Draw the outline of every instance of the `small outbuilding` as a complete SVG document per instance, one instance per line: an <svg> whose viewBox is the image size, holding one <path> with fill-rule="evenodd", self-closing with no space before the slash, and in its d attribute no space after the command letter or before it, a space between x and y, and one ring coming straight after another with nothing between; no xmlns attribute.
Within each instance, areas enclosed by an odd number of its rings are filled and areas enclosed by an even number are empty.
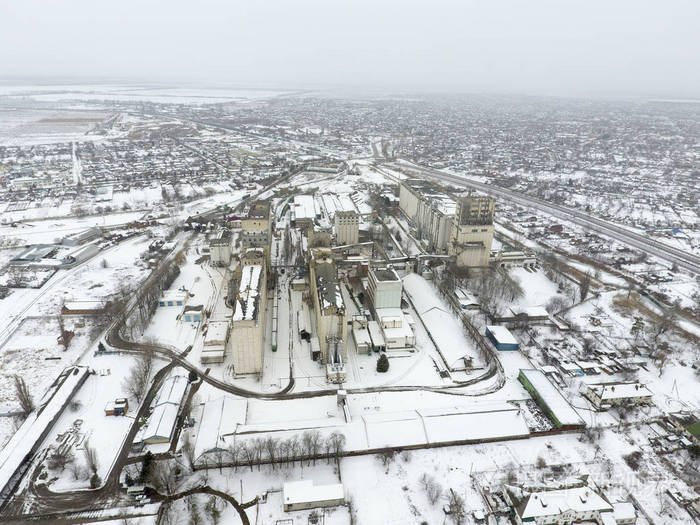
<svg viewBox="0 0 700 525"><path fill-rule="evenodd" d="M517 340L507 328L502 326L487 326L486 329L485 334L499 351L515 351L519 350L519 344Z"/></svg>
<svg viewBox="0 0 700 525"><path fill-rule="evenodd" d="M342 484L335 484L314 486L313 480L301 480L299 481L284 483L283 490L283 503L285 512L322 507L330 507L344 504L344 490Z"/></svg>
<svg viewBox="0 0 700 525"><path fill-rule="evenodd" d="M111 416L125 415L128 411L128 399L124 398L119 398L112 401L108 402L105 408L105 416Z"/></svg>

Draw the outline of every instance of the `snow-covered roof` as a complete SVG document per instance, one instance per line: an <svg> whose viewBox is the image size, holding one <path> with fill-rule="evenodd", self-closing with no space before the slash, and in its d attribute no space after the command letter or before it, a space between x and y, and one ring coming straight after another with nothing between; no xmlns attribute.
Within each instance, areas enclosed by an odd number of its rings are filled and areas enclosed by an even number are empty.
<svg viewBox="0 0 700 525"><path fill-rule="evenodd" d="M175 375L166 379L159 390L154 403L154 407L167 403L173 404L179 406L184 396L188 384L188 380L185 376L179 375Z"/></svg>
<svg viewBox="0 0 700 525"><path fill-rule="evenodd" d="M568 511L573 511L579 513L585 513L595 511L601 512L612 511L612 505L589 486L555 490L544 490L536 492L529 492L517 487L508 485L504 486L515 505L515 509L522 520L548 516L556 516Z"/></svg>
<svg viewBox="0 0 700 525"><path fill-rule="evenodd" d="M629 502L617 502L612 504L613 506L615 519L620 521L625 520L632 520L636 519L636 512L635 508L633 504Z"/></svg>
<svg viewBox="0 0 700 525"><path fill-rule="evenodd" d="M628 398L651 397L653 394L644 384L632 382L630 383L607 383L591 384L587 387L598 396L602 400L624 399Z"/></svg>
<svg viewBox="0 0 700 525"><path fill-rule="evenodd" d="M238 295L236 299L236 307L233 316L233 321L249 320L253 320L257 319L258 307L258 302L260 293L262 269L262 265L245 265L242 269Z"/></svg>
<svg viewBox="0 0 700 525"><path fill-rule="evenodd" d="M92 310L100 310L104 309L105 305L105 301L101 300L84 300L82 301L66 301L63 306L68 310L75 311L83 310L87 311Z"/></svg>
<svg viewBox="0 0 700 525"><path fill-rule="evenodd" d="M210 321L207 328L207 333L203 342L204 346L221 345L225 343L229 325L228 326L228 321Z"/></svg>
<svg viewBox="0 0 700 525"><path fill-rule="evenodd" d="M361 329L353 328L352 331L353 337L357 345L367 344L371 344L371 341L368 329Z"/></svg>
<svg viewBox="0 0 700 525"><path fill-rule="evenodd" d="M561 393L549 380L542 371L534 369L521 369L520 372L536 391L539 397L557 419L562 426L579 426L584 424L583 420L571 406L566 399Z"/></svg>
<svg viewBox="0 0 700 525"><path fill-rule="evenodd" d="M507 328L502 326L490 325L486 327L496 340L499 344L518 344L517 340Z"/></svg>
<svg viewBox="0 0 700 525"><path fill-rule="evenodd" d="M2 491L21 464L42 437L46 429L62 410L72 395L77 386L83 383L90 370L85 367L73 367L66 369L63 373L64 379L56 390L52 390L53 394L49 400L39 408L38 412L32 412L4 447L0 448L0 493Z"/></svg>
<svg viewBox="0 0 700 525"><path fill-rule="evenodd" d="M162 293L160 300L163 301L177 301L175 300L183 301L188 297L188 293L182 290L167 290Z"/></svg>
<svg viewBox="0 0 700 525"><path fill-rule="evenodd" d="M294 207L293 209L295 220L314 219L316 215L315 202L312 195L296 195L294 198Z"/></svg>
<svg viewBox="0 0 700 525"><path fill-rule="evenodd" d="M245 423L247 411L247 400L235 398L228 396L222 396L216 399L210 400L204 403L195 445L195 458L199 458L203 454L216 450L222 450L228 448L223 438L234 433L238 425Z"/></svg>
<svg viewBox="0 0 700 525"><path fill-rule="evenodd" d="M381 329L379 325L376 321L368 321L368 331L371 337L374 346L385 346L385 341Z"/></svg>
<svg viewBox="0 0 700 525"><path fill-rule="evenodd" d="M167 440L171 437L176 421L180 406L169 403L164 403L156 406L148 420L147 425L142 433L142 437L143 441L147 441L157 439L163 439Z"/></svg>
<svg viewBox="0 0 700 525"><path fill-rule="evenodd" d="M315 486L312 480L301 480L297 481L284 483L283 488L283 496L284 504L291 504L310 503L322 501L339 500L344 499L344 492L342 484L321 485Z"/></svg>
<svg viewBox="0 0 700 525"><path fill-rule="evenodd" d="M545 308L541 306L536 306L532 307L514 307L510 308L511 312L516 316L523 315L529 318L539 318L537 317L545 318L549 317L549 314Z"/></svg>
<svg viewBox="0 0 700 525"><path fill-rule="evenodd" d="M344 304L335 266L330 262L322 261L315 265L316 285L319 297L319 301L322 310L334 306L340 311L344 309Z"/></svg>

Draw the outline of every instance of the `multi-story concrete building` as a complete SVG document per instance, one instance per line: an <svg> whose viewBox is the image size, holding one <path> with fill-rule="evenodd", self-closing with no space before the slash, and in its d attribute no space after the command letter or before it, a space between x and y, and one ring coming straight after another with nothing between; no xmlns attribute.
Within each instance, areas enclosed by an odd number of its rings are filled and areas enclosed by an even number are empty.
<svg viewBox="0 0 700 525"><path fill-rule="evenodd" d="M213 266L228 266L231 259L231 235L229 230L225 229L215 235L215 237L210 240L210 261Z"/></svg>
<svg viewBox="0 0 700 525"><path fill-rule="evenodd" d="M396 272L391 268L377 268L375 269L370 269L368 277L368 293L374 308L401 308L402 286L402 282Z"/></svg>
<svg viewBox="0 0 700 525"><path fill-rule="evenodd" d="M228 345L232 358L233 370L235 374L249 374L261 372L265 321L266 293L266 267L264 253L259 249L249 249L242 255L238 278L239 286L235 301L233 316L231 322L231 333L228 341Z"/></svg>
<svg viewBox="0 0 700 525"><path fill-rule="evenodd" d="M458 198L455 214L451 230L448 253L457 257L456 265L465 267L488 266L494 231L493 221L494 209L494 200L486 196L470 196Z"/></svg>
<svg viewBox="0 0 700 525"><path fill-rule="evenodd" d="M422 179L407 179L400 182L399 190L399 205L402 210L415 226L418 239L423 241L428 245L428 249L440 254L447 252L456 204L452 197L436 186Z"/></svg>
<svg viewBox="0 0 700 525"><path fill-rule="evenodd" d="M359 217L355 211L336 211L334 217L334 222L336 238L336 243L339 245L355 244L359 242Z"/></svg>
<svg viewBox="0 0 700 525"><path fill-rule="evenodd" d="M325 363L342 365L346 360L346 339L347 327L345 307L338 278L337 270L331 256L331 250L326 248L312 249L312 257L309 265L310 271L310 293L314 307L316 333L320 344L322 358Z"/></svg>
<svg viewBox="0 0 700 525"><path fill-rule="evenodd" d="M493 224L494 202L489 196L469 196L456 199L433 184L421 179L407 179L400 182L399 190L400 207L415 227L418 239L426 242L428 249L439 254L447 253L456 256L456 261L459 266L488 266L493 234Z"/></svg>
<svg viewBox="0 0 700 525"><path fill-rule="evenodd" d="M261 247L268 248L270 243L270 230L271 226L270 219L270 208L269 203L258 201L251 205L247 214L241 220L241 245L243 248L254 247Z"/></svg>

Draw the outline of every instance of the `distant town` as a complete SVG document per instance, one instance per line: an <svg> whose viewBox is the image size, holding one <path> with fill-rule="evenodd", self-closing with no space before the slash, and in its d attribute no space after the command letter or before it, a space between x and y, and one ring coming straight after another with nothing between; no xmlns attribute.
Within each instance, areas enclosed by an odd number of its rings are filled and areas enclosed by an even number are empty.
<svg viewBox="0 0 700 525"><path fill-rule="evenodd" d="M685 524L700 521L700 172L700 105L673 100L590 100L479 96L352 97L295 90L178 90L163 86L20 86L0 94L0 523L233 523L274 525L431 524Z"/></svg>

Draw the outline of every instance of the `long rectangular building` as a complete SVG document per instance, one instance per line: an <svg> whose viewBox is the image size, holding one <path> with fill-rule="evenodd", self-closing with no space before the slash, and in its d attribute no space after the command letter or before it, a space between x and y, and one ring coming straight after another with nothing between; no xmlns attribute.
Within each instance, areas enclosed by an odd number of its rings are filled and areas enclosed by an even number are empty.
<svg viewBox="0 0 700 525"><path fill-rule="evenodd" d="M538 404L547 414L552 420L557 428L564 430L584 428L585 424L581 418L558 389L553 385L542 371L535 369L521 369L518 378L525 388L532 396Z"/></svg>
<svg viewBox="0 0 700 525"><path fill-rule="evenodd" d="M412 222L416 229L418 238L426 242L430 250L440 253L447 252L453 220L456 209L456 201L445 192L433 184L421 179L404 179L399 186L399 205L401 209Z"/></svg>
<svg viewBox="0 0 700 525"><path fill-rule="evenodd" d="M264 257L259 257L259 250L250 249L241 259L240 275L238 291L236 296L231 326L231 332L228 342L232 357L234 374L244 374L259 373L262 369L262 362L267 284Z"/></svg>

